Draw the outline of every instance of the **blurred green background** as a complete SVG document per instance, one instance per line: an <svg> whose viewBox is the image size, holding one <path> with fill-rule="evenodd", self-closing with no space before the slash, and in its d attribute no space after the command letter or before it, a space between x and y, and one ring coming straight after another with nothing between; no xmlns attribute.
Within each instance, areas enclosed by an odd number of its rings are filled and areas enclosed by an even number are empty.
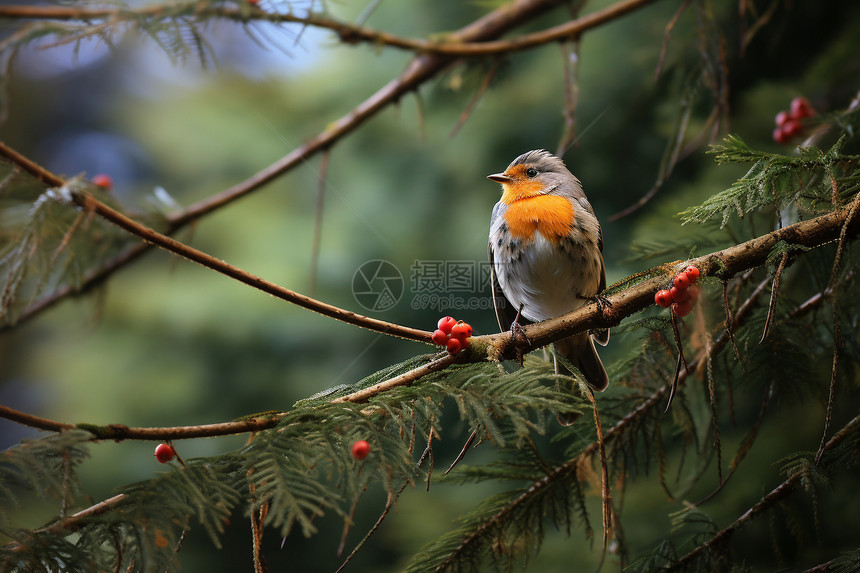
<svg viewBox="0 0 860 573"><path fill-rule="evenodd" d="M194 55L174 63L151 41L132 33L111 49L100 43L55 47L34 46L18 55L10 77L10 115L0 129L0 139L55 172L66 175L109 173L118 198L131 210L153 209L156 185L184 206L227 188L272 163L346 113L405 68L410 53L362 45L345 47L324 31L259 26L260 46L238 26L218 22L205 28L217 58L203 67ZM294 401L337 384L351 382L430 347L353 328L279 301L167 253L155 252L115 275L102 290L60 305L21 327L0 335L0 403L65 422L162 426L218 422L268 409L288 409ZM427 329L443 314L453 314L484 334L497 329L492 310L423 307L411 284L414 261L485 261L489 216L500 190L484 176L502 170L516 155L533 148L555 149L563 130L563 51L553 44L506 57L472 115L453 138L449 136L491 65L479 59L453 67L334 146L328 171L315 296L323 301L390 321ZM662 75L655 77L666 28L679 3L663 1L584 35L578 60L578 143L563 157L582 183L604 227L608 282L662 261L630 261L633 243L695 240L704 230L681 226L675 213L730 185L745 168L715 167L701 146L682 161L653 201L636 213L611 224L607 218L635 201L653 186L675 127L687 80L701 67L695 9L688 8L669 37ZM801 94L821 110L843 109L858 90L860 5L847 0L778 3L771 18L741 55L738 3L716 3L729 69L729 128L756 149L788 150L772 142L773 116ZM320 158L316 156L292 172L181 233L178 238L243 269L300 292L308 292ZM454 527L451 520L494 491L492 486L434 486L406 491L396 509L350 568L354 571L393 571L428 540ZM487 2L426 1L382 2L366 25L403 36L420 37L461 27L487 11ZM85 491L95 500L109 496L113 488L166 470L153 460L151 442L99 443L80 471ZM335 515L317 521L322 533L309 540L294 532L282 547L278 532L268 531L263 550L273 571L333 571L342 523ZM244 517L235 514L222 550L215 550L201 529L193 529L180 555L184 571L250 571L250 530ZM657 481L644 476L628 494L623 517L629 544L643 551L680 505L668 503ZM374 313L359 306L350 289L357 268L375 258L392 262L405 278L405 294L392 309ZM551 532L529 571L594 570L600 553L582 533ZM379 516L385 500L381 487L365 495L347 543L347 552ZM756 447L789 452L797 425L787 404L785 421L770 426ZM176 444L182 457L204 456L237 448L244 437L184 441ZM467 435L452 413L435 455L440 466L454 459ZM702 88L691 119L691 134L697 134L711 110L711 93ZM0 419L0 445L5 448L36 432ZM368 4L344 1L325 5L337 17L352 22ZM21 516L22 526L40 525L57 511L47 503ZM747 461L735 479L758 472L775 473L770 458ZM530 31L558 24L568 16L563 7L528 25ZM738 517L729 502L705 509L724 521ZM491 445L469 454L468 464L492 459ZM478 287L463 296L481 300L489 294ZM737 503L748 506L762 493L759 489ZM610 345L603 354L608 364L619 346ZM769 2L741 2L764 12ZM593 1L586 12L610 4Z"/></svg>

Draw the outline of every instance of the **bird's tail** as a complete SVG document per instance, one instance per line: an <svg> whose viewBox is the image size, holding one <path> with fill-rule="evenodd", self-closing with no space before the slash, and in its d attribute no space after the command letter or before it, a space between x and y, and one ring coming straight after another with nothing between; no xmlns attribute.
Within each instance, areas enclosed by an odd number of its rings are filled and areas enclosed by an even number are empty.
<svg viewBox="0 0 860 573"><path fill-rule="evenodd" d="M605 390L609 383L608 376L597 352L591 335L587 333L581 333L554 343L556 353L563 356L579 369L589 386L596 390L601 391ZM558 413L558 423L567 426L571 425L579 416L575 413ZM570 375L571 373L558 359L554 357L556 373Z"/></svg>

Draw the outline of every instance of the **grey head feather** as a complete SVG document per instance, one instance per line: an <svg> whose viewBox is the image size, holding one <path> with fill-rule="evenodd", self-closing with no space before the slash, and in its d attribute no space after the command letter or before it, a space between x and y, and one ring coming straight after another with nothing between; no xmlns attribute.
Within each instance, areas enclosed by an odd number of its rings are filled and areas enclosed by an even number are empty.
<svg viewBox="0 0 860 573"><path fill-rule="evenodd" d="M521 164L531 164L541 172L548 172L569 173L562 159L543 149L538 149L529 151L521 155L512 161L508 168Z"/></svg>

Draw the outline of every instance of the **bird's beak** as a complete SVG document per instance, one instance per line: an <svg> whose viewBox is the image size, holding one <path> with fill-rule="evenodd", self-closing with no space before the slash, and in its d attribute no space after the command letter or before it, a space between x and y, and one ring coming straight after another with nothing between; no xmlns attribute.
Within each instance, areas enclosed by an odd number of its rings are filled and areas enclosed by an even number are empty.
<svg viewBox="0 0 860 573"><path fill-rule="evenodd" d="M512 181L512 178L508 176L503 173L499 173L493 174L487 176L488 179L501 183L508 183Z"/></svg>

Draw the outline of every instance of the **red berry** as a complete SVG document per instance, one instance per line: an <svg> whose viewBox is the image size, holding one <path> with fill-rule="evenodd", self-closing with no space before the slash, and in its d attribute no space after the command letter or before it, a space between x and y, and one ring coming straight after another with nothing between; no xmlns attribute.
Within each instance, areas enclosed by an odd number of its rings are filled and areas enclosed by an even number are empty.
<svg viewBox="0 0 860 573"><path fill-rule="evenodd" d="M471 336L473 332L472 327L467 323L463 322L459 322L452 328L451 332L451 336L459 339L462 341Z"/></svg>
<svg viewBox="0 0 860 573"><path fill-rule="evenodd" d="M779 111L775 117L775 126L779 127L783 126L790 117L787 111Z"/></svg>
<svg viewBox="0 0 860 573"><path fill-rule="evenodd" d="M438 329L433 332L431 339L436 345L442 346L446 346L449 336L442 329Z"/></svg>
<svg viewBox="0 0 860 573"><path fill-rule="evenodd" d="M456 319L450 316L445 316L438 321L437 328L441 330L446 334L450 334L453 328L457 323Z"/></svg>
<svg viewBox="0 0 860 573"><path fill-rule="evenodd" d="M452 355L456 355L463 347L463 343L460 339L451 337L447 343L447 351Z"/></svg>
<svg viewBox="0 0 860 573"><path fill-rule="evenodd" d="M92 179L93 184L104 189L109 190L113 187L113 181L110 175L104 174L96 174Z"/></svg>
<svg viewBox="0 0 860 573"><path fill-rule="evenodd" d="M354 442L352 446L352 456L357 460L363 460L369 455L370 451L370 445L367 441L363 440L359 440Z"/></svg>
<svg viewBox="0 0 860 573"><path fill-rule="evenodd" d="M671 295L672 300L676 303L688 301L690 299L690 295L689 291L685 288L680 288L673 286L669 291Z"/></svg>
<svg viewBox="0 0 860 573"><path fill-rule="evenodd" d="M782 144L787 143L790 138L784 129L784 125L773 129L773 140L778 143Z"/></svg>
<svg viewBox="0 0 860 573"><path fill-rule="evenodd" d="M813 116L815 113L807 99L802 97L796 97L791 101L790 108L790 116L794 119L800 119Z"/></svg>
<svg viewBox="0 0 860 573"><path fill-rule="evenodd" d="M692 284L685 272L681 272L675 277L673 281L673 285L679 289L685 289L687 288Z"/></svg>
<svg viewBox="0 0 860 573"><path fill-rule="evenodd" d="M655 303L663 308L667 308L671 305L672 301L672 297L670 291L665 289L658 291L655 295Z"/></svg>
<svg viewBox="0 0 860 573"><path fill-rule="evenodd" d="M672 311L679 317L683 317L687 315L691 312L693 306L691 300L686 301L673 303L671 306Z"/></svg>
<svg viewBox="0 0 860 573"><path fill-rule="evenodd" d="M781 127L787 138L791 138L801 134L803 128L800 122L796 119L790 119Z"/></svg>
<svg viewBox="0 0 860 573"><path fill-rule="evenodd" d="M700 275L699 269L695 266L690 265L686 268L684 272L689 280L691 284L696 283Z"/></svg>
<svg viewBox="0 0 860 573"><path fill-rule="evenodd" d="M170 445L166 443L160 443L155 449L154 455L157 460L161 463L166 463L172 460L175 456L175 452L174 448Z"/></svg>

